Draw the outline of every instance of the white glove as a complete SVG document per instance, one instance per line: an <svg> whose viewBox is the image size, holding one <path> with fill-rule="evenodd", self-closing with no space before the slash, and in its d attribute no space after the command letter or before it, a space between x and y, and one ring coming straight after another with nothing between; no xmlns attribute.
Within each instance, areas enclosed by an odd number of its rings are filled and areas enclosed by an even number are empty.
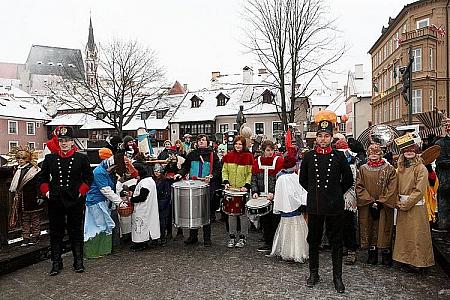
<svg viewBox="0 0 450 300"><path fill-rule="evenodd" d="M49 196L50 198L49 194L50 195L48 190L45 195L49 200Z"/></svg>

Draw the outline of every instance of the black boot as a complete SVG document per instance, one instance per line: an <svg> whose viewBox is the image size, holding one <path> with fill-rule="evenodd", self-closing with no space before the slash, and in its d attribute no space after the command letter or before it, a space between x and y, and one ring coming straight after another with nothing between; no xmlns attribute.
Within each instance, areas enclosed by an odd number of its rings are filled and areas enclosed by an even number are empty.
<svg viewBox="0 0 450 300"><path fill-rule="evenodd" d="M333 275L333 281L335 288L338 293L344 293L345 289L345 287L342 281L342 247L333 247L332 250Z"/></svg>
<svg viewBox="0 0 450 300"><path fill-rule="evenodd" d="M310 247L309 258L309 268L310 274L308 278L307 279L307 284L306 282L307 287L312 287L317 284L320 280L320 277L318 273L319 267L319 253L318 248L314 248L314 249Z"/></svg>
<svg viewBox="0 0 450 300"><path fill-rule="evenodd" d="M51 245L51 252L52 268L50 272L49 273L50 276L54 276L60 273L60 272L63 268L62 257L61 259L62 248L60 243L58 242L52 242Z"/></svg>
<svg viewBox="0 0 450 300"><path fill-rule="evenodd" d="M378 262L378 250L375 246L371 246L371 247L368 251L368 258L367 263L369 264L376 265Z"/></svg>
<svg viewBox="0 0 450 300"><path fill-rule="evenodd" d="M189 238L184 241L185 245L190 245L197 244L198 242L198 229L190 229L189 234Z"/></svg>
<svg viewBox="0 0 450 300"><path fill-rule="evenodd" d="M74 260L73 267L75 272L78 273L83 273L85 270L83 263L83 249L84 243L82 242L73 242L72 245L72 249Z"/></svg>
<svg viewBox="0 0 450 300"><path fill-rule="evenodd" d="M392 253L390 249L383 249L381 254L382 256L382 262L381 260L382 265L388 266L388 267L392 266L393 262L392 255Z"/></svg>

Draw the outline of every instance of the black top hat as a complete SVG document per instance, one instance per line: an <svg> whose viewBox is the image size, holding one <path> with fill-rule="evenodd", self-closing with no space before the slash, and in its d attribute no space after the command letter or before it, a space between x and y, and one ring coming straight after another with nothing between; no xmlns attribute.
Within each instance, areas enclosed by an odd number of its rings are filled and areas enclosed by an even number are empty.
<svg viewBox="0 0 450 300"><path fill-rule="evenodd" d="M58 138L59 139L64 138L69 139L73 139L73 129L71 127L61 126L57 132Z"/></svg>
<svg viewBox="0 0 450 300"><path fill-rule="evenodd" d="M333 123L330 121L326 120L322 120L318 123L317 134L323 132L330 133L328 134L333 135Z"/></svg>

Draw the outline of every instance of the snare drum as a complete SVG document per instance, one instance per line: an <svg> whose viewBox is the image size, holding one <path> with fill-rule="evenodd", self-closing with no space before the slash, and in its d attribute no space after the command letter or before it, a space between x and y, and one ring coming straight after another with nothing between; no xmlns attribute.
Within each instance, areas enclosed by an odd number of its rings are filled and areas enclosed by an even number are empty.
<svg viewBox="0 0 450 300"><path fill-rule="evenodd" d="M246 204L247 211L247 215L250 217L260 217L266 215L270 212L272 211L273 205L272 201L266 199L268 198L265 197L259 197L255 199L250 199Z"/></svg>
<svg viewBox="0 0 450 300"><path fill-rule="evenodd" d="M245 204L247 201L248 197L248 193L237 190L224 190L224 196L222 202L222 210L225 214L233 216L237 216L242 215L245 213Z"/></svg>

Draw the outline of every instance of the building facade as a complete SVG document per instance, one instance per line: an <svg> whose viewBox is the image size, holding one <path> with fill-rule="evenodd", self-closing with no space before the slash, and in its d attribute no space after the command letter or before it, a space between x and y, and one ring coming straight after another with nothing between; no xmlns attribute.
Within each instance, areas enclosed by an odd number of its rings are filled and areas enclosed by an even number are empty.
<svg viewBox="0 0 450 300"><path fill-rule="evenodd" d="M369 51L372 59L372 119L374 124L406 125L408 118L408 106L401 93L402 87L400 69L408 65L409 61L409 51L411 51L414 58L412 65L412 103L413 123L419 123L414 114L432 110L436 107L448 114L449 108L449 73L448 22L449 8L447 0L420 0L406 5L394 19L390 18L387 28L383 27L381 35Z"/></svg>

